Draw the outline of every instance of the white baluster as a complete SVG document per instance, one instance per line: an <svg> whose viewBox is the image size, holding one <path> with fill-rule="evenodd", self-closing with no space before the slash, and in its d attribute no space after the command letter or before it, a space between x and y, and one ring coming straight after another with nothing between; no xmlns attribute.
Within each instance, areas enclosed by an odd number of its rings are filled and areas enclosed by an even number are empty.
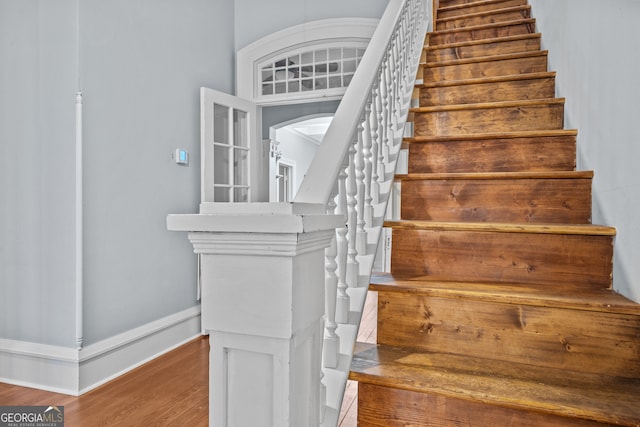
<svg viewBox="0 0 640 427"><path fill-rule="evenodd" d="M394 34L391 46L391 60L390 64L391 78L390 82L391 86L391 97L390 102L392 134L395 138L395 132L398 128L398 98L399 85L398 78L398 35L397 30Z"/></svg>
<svg viewBox="0 0 640 427"><path fill-rule="evenodd" d="M367 252L367 236L364 228L365 224L365 196L366 186L364 180L365 176L364 139L364 124L367 118L363 115L357 126L357 137L355 159L356 185L356 211L357 215L356 230L356 250L358 255L365 255Z"/></svg>
<svg viewBox="0 0 640 427"><path fill-rule="evenodd" d="M369 97L365 106L364 122L363 141L364 171L364 182L365 186L364 205L364 220L368 228L373 226L372 183L372 138L371 121L370 123L373 98L373 91Z"/></svg>
<svg viewBox="0 0 640 427"><path fill-rule="evenodd" d="M380 95L379 90L379 80L375 80L372 90L371 115L370 116L371 140L371 192L373 203L377 204L380 203L380 190L379 181L380 177L378 173L379 168L378 163L379 134L378 133L378 107Z"/></svg>
<svg viewBox="0 0 640 427"><path fill-rule="evenodd" d="M338 265L336 261L337 251L336 237L334 237L329 247L325 251L325 327L326 331L324 339L323 351L324 367L336 368L338 363L339 343L339 338L336 332L337 327L336 318L337 291L338 279L336 272ZM334 199L338 190L336 181L335 191L330 198L327 207L327 214L335 214L336 203Z"/></svg>
<svg viewBox="0 0 640 427"><path fill-rule="evenodd" d="M401 27L398 27L394 45L394 88L393 117L394 141L393 139L394 147L398 140L397 138L398 132L403 133L401 128L403 124L400 122L402 109L402 89L403 91L402 82L402 55L400 41L401 34L400 31Z"/></svg>
<svg viewBox="0 0 640 427"><path fill-rule="evenodd" d="M401 85L402 89L401 93L404 97L405 91L409 84L409 80L406 66L408 62L407 58L410 51L409 44L410 37L409 6L409 2L406 2L403 8L402 16L401 21L401 34L402 34L400 47L401 51L401 61L402 65L401 80Z"/></svg>
<svg viewBox="0 0 640 427"><path fill-rule="evenodd" d="M348 231L346 223L345 226L336 230L336 236L337 254L336 258L338 266L337 270L338 272L337 296L336 307L336 323L348 323L350 303L350 297L346 292L347 286L347 270L348 244L346 236ZM347 165L343 163L338 178L338 187L337 206L336 213L342 215L347 216L347 198L346 181L347 175L346 171ZM345 156L345 163L348 162L348 156Z"/></svg>
<svg viewBox="0 0 640 427"><path fill-rule="evenodd" d="M379 155L382 166L382 170L385 171L384 179L386 180L386 165L388 164L389 156L389 146L390 114L390 101L391 97L390 84L390 56L388 52L383 63L383 76L381 88L383 93L381 110L382 116L382 123L383 137Z"/></svg>
<svg viewBox="0 0 640 427"><path fill-rule="evenodd" d="M386 98L385 91L385 84L386 80L385 75L385 63L384 61L381 67L378 89L378 95L376 101L377 119L376 117L378 137L377 135L378 167L377 165L379 180L381 183L386 181L386 170L384 160L384 147L386 135L386 131L384 107L384 103Z"/></svg>
<svg viewBox="0 0 640 427"><path fill-rule="evenodd" d="M347 236L348 244L347 271L347 284L351 287L358 287L359 268L357 258L356 238L357 224L357 213L356 208L357 202L356 198L357 190L355 160L357 137L349 146L349 160L347 176L347 226L348 232Z"/></svg>
<svg viewBox="0 0 640 427"><path fill-rule="evenodd" d="M318 393L318 422L321 423L324 421L326 413L327 405L327 388L324 382L325 373L322 367L320 367L317 378L319 390ZM319 346L325 344L326 346L326 339L323 343L323 335L321 330L317 335L316 343L314 344ZM338 367L337 365L332 368Z"/></svg>
<svg viewBox="0 0 640 427"><path fill-rule="evenodd" d="M391 162L391 146L395 136L394 111L395 97L394 93L393 76L395 63L393 55L393 50L392 45L390 45L387 57L386 75L385 110L385 139L383 148L385 163L385 169Z"/></svg>

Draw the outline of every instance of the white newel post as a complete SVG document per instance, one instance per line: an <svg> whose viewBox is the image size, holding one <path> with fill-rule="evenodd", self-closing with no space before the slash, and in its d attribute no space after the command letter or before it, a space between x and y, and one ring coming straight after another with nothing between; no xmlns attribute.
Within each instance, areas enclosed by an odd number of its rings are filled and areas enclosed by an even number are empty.
<svg viewBox="0 0 640 427"><path fill-rule="evenodd" d="M253 204L202 204L201 214L183 215L169 215L167 221L169 230L188 231L195 252L201 255L202 299L202 326L210 335L209 425L217 427L271 426L312 426L320 424L320 386L323 337L325 248L330 246L336 227L344 227L344 216L325 214L325 206L304 204Z"/></svg>

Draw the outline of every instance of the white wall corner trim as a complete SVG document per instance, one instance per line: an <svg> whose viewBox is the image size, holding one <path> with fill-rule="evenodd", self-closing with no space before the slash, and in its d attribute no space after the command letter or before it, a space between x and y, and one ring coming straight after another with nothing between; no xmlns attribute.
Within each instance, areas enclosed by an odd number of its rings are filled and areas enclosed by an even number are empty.
<svg viewBox="0 0 640 427"><path fill-rule="evenodd" d="M256 102L256 80L255 76L257 64L266 58L277 53L292 50L304 46L311 46L336 41L359 40L369 42L380 20L372 18L336 18L313 21L281 30L266 36L248 45L237 52L236 63L236 93L239 97Z"/></svg>
<svg viewBox="0 0 640 427"><path fill-rule="evenodd" d="M200 306L198 305L85 347L79 351L71 348L4 339L0 339L0 382L35 388L77 396L87 392L201 335Z"/></svg>

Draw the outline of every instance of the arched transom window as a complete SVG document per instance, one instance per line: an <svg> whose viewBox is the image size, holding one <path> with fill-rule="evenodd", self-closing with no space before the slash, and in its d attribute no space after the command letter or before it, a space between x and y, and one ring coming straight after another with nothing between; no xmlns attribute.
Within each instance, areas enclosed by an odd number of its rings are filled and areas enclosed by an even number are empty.
<svg viewBox="0 0 640 427"><path fill-rule="evenodd" d="M238 51L237 58L237 95L260 105L272 105L340 99L351 81L379 20L368 18L338 18L310 22L285 29L264 37Z"/></svg>
<svg viewBox="0 0 640 427"><path fill-rule="evenodd" d="M339 44L323 45L305 49L298 49L265 61L259 64L260 76L260 84L258 98L265 100L278 98L284 95L289 99L311 95L316 96L326 96L341 95L352 79L366 48L366 43L358 42L344 42ZM305 92L315 92L319 91L323 94L310 94Z"/></svg>

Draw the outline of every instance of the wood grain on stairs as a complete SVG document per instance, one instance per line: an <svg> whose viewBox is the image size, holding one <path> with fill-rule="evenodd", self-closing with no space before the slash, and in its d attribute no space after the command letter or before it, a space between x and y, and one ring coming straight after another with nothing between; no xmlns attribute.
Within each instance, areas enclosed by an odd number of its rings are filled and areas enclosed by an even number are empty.
<svg viewBox="0 0 640 427"><path fill-rule="evenodd" d="M616 228L591 224L591 171L576 171L577 130L564 130L564 99L555 95L555 73L547 70L547 51L540 50L540 34L536 33L530 7L522 0L439 0L435 31L427 35L420 75L422 81L413 92L420 105L409 112L415 134L403 143L408 152L408 173L395 176L400 190L400 219L384 222L391 230L391 274L374 277L370 288L378 293L377 343L357 347L350 378L358 381L358 426L567 426L640 425L640 306L613 291L613 250Z"/></svg>
<svg viewBox="0 0 640 427"><path fill-rule="evenodd" d="M555 73L542 72L540 73L532 73L471 79L456 81L444 81L419 85L420 105L426 107L440 105L453 105L522 100L543 99L550 99L555 97Z"/></svg>
<svg viewBox="0 0 640 427"><path fill-rule="evenodd" d="M495 10L491 10L472 13L456 16L441 18L436 19L436 30L446 30L486 24L492 24L498 22L507 22L517 20L530 18L531 14L531 10L530 6L516 6Z"/></svg>
<svg viewBox="0 0 640 427"><path fill-rule="evenodd" d="M423 81L456 81L461 80L497 76L501 76L528 73L547 72L547 51L528 51L526 52L501 54L482 57L475 57L423 64Z"/></svg>
<svg viewBox="0 0 640 427"><path fill-rule="evenodd" d="M545 171L556 170L560 171L575 170L576 164L576 142L577 132L573 130L546 130L544 131L527 131L473 134L446 136L418 136L407 139L410 161L408 167L408 173L445 173L484 172L488 171L501 172Z"/></svg>
<svg viewBox="0 0 640 427"><path fill-rule="evenodd" d="M540 50L541 40L541 34L538 33L534 34L527 33L527 34L518 35L493 39L472 40L463 42L438 45L425 47L426 55L426 62L433 62L477 57L482 56L490 56L499 53L503 54L530 51Z"/></svg>
<svg viewBox="0 0 640 427"><path fill-rule="evenodd" d="M471 40L479 40L483 39L534 33L535 31L535 19L530 18L528 19L518 19L513 21L499 22L445 30L435 31L427 36L430 47L441 44L461 42Z"/></svg>
<svg viewBox="0 0 640 427"><path fill-rule="evenodd" d="M455 5L444 7L440 7L438 14L438 18L446 18L455 16L466 15L474 13L490 11L512 7L523 6L527 6L527 0L486 0L484 1Z"/></svg>

